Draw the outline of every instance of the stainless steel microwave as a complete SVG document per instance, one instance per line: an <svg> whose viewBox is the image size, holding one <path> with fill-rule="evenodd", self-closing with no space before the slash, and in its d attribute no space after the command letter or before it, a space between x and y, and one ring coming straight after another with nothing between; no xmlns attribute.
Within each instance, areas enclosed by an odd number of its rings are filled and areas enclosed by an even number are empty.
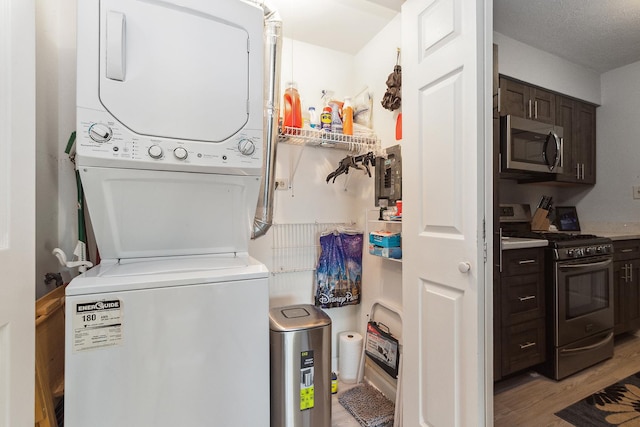
<svg viewBox="0 0 640 427"><path fill-rule="evenodd" d="M537 172L557 174L563 172L563 131L562 127L509 115L501 117L500 135L501 141L500 153L501 157L501 172Z"/></svg>

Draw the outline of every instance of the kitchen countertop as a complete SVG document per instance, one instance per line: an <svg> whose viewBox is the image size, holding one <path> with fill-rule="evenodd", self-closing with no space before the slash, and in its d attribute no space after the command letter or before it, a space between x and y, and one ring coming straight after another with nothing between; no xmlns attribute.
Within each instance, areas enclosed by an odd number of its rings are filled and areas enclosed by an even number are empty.
<svg viewBox="0 0 640 427"><path fill-rule="evenodd" d="M593 234L597 236L606 237L614 241L623 240L640 239L640 222L627 222L623 223L619 222L592 222L584 221L582 225L582 233L589 234Z"/></svg>
<svg viewBox="0 0 640 427"><path fill-rule="evenodd" d="M503 250L519 249L539 247L543 247L547 246L549 242L543 239L520 238L514 237L506 237L502 236L501 246Z"/></svg>
<svg viewBox="0 0 640 427"><path fill-rule="evenodd" d="M593 234L598 236L603 237L609 238L614 241L621 240L625 240L640 239L640 233L636 232L623 232L601 231L589 231L588 234Z"/></svg>

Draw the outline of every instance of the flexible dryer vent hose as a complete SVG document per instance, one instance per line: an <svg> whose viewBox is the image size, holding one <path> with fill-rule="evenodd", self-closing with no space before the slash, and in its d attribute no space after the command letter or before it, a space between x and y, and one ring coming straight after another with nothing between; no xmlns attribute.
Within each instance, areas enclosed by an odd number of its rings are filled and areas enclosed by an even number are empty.
<svg viewBox="0 0 640 427"><path fill-rule="evenodd" d="M252 239L264 236L272 224L273 214L273 201L275 186L275 171L278 135L279 100L280 86L280 74L282 42L282 22L279 14L261 1L254 2L264 9L265 25L265 44L264 61L265 67L264 80L265 107L264 128L264 144L263 173L252 233Z"/></svg>

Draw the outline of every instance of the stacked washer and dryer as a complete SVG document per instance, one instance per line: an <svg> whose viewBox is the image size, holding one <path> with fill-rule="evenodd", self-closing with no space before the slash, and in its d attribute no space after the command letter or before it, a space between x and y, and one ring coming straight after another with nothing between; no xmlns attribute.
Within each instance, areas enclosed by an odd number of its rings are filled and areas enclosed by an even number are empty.
<svg viewBox="0 0 640 427"><path fill-rule="evenodd" d="M279 57L263 48L267 8L240 0L85 0L78 2L77 146L76 165L80 175L102 263L74 279L66 289L65 427L136 426L267 426L269 422L269 321L268 270L247 254L252 231L266 232L264 218L254 218L257 204L268 198L273 178L268 172L276 152L271 144L278 103L268 102L278 90Z"/></svg>

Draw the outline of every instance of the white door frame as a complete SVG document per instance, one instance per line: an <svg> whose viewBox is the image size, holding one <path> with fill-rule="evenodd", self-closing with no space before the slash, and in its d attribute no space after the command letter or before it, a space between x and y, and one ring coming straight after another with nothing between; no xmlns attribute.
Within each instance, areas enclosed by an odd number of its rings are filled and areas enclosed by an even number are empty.
<svg viewBox="0 0 640 427"><path fill-rule="evenodd" d="M0 286L0 427L27 426L34 424L35 345L35 285L34 281L35 261L35 0L0 0L0 268L3 273L3 280Z"/></svg>

